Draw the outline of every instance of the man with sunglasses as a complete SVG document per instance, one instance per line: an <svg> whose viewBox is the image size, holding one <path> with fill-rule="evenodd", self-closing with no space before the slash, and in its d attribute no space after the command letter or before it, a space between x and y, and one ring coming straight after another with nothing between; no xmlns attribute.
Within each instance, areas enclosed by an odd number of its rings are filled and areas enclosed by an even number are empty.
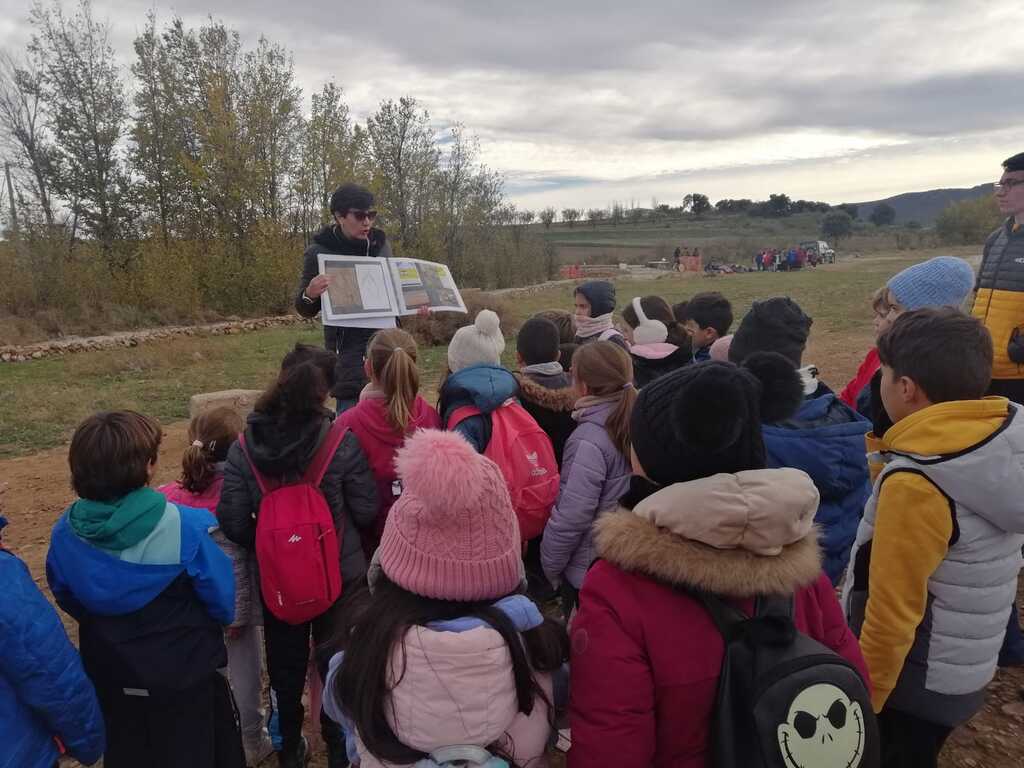
<svg viewBox="0 0 1024 768"><path fill-rule="evenodd" d="M981 319L991 333L994 352L992 380L988 394L1005 396L1014 403L1024 404L1024 151L1004 160L1002 176L995 186L995 197L1000 210L1008 218L985 242L972 315ZM1024 634L1020 629L1016 605L1012 609L999 660L999 666L1024 666Z"/></svg>
<svg viewBox="0 0 1024 768"><path fill-rule="evenodd" d="M301 316L312 318L320 312L322 296L331 280L320 272L318 253L387 258L392 256L384 231L373 226L378 213L373 209L374 196L368 189L353 183L345 183L331 195L330 205L333 221L314 236L312 244L305 251L302 275L294 305ZM332 393L336 399L338 414L354 406L366 381L363 366L363 358L368 340L377 329L397 326L394 317L364 319L324 327L325 347L338 353L336 382Z"/></svg>

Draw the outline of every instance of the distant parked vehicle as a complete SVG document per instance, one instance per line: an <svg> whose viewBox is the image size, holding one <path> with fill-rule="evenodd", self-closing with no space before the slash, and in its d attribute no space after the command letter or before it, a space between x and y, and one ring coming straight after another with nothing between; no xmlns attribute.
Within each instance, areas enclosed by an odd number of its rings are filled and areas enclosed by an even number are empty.
<svg viewBox="0 0 1024 768"><path fill-rule="evenodd" d="M830 263L834 264L836 261L836 252L829 246L827 242L818 240L820 241L807 241L800 243L800 247L804 249L817 263Z"/></svg>

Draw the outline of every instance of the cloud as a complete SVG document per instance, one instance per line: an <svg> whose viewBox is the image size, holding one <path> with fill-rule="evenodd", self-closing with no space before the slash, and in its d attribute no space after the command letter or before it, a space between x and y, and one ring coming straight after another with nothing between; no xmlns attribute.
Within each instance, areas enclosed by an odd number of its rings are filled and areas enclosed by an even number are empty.
<svg viewBox="0 0 1024 768"><path fill-rule="evenodd" d="M1024 104L1018 97L1024 40L1006 32L1024 24L1024 5L1016 0L943 0L890 0L884 4L811 0L727 0L714 4L692 1L523 0L506 4L484 0L381 0L369 5L249 0L243 5L194 0L177 0L156 10L161 21L179 13L188 24L201 24L211 15L238 29L249 46L262 34L294 52L296 75L308 96L330 78L343 87L354 118L363 120L385 98L414 95L440 126L458 121L480 137L485 162L506 174L509 194L522 203L562 195L565 204L593 204L607 192L642 199L684 178L729 179L732 196L754 197L762 186L778 191L784 180L808 185L799 196L871 199L885 194L840 194L829 180L804 173L805 167L840 162L851 168L883 154L895 172L885 174L892 192L904 191L919 176L917 159L945 139L963 141L954 165L966 185L990 174L982 151L1003 152L1015 139L1003 130L1024 120ZM114 44L126 66L132 59L131 41L142 28L153 0L93 0L96 15L111 20ZM21 47L28 36L28 0L0 0L0 47ZM843 177L847 186L872 189L852 175Z"/></svg>

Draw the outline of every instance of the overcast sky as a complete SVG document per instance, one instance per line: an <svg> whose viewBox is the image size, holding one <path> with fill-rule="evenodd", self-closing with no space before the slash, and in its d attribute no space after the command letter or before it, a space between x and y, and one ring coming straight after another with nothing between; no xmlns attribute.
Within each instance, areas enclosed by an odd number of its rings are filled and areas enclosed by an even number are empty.
<svg viewBox="0 0 1024 768"><path fill-rule="evenodd" d="M375 0L371 2L178 0L171 2L93 0L96 17L108 19L124 66L131 63L131 42L152 6L164 22L176 14L197 25L210 14L239 30L249 46L262 34L294 51L297 76L307 95L332 78L343 87L354 116L363 120L383 98L415 95L440 127L458 120L479 136L485 162L507 176L506 192L522 208L650 204L653 197L675 205L690 191L721 197L765 198L771 191L832 202L871 200L906 191L973 185L997 179L1001 159L1024 149L1024 3L1019 0L925 0L921 1L723 0L717 3L676 0L517 0ZM26 20L30 0L0 0L0 47L20 50L30 33Z"/></svg>

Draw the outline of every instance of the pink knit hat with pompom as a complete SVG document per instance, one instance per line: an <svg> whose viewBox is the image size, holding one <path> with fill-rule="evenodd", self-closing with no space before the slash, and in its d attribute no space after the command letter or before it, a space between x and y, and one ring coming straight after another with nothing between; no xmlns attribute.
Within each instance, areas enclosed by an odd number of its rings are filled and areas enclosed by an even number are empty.
<svg viewBox="0 0 1024 768"><path fill-rule="evenodd" d="M521 581L521 549L519 529L505 481L497 465L477 452L460 434L427 429L413 433L396 455L396 467L403 489L388 515L377 556L382 570L392 582L413 593L431 598L460 601L494 600L516 591Z"/></svg>

